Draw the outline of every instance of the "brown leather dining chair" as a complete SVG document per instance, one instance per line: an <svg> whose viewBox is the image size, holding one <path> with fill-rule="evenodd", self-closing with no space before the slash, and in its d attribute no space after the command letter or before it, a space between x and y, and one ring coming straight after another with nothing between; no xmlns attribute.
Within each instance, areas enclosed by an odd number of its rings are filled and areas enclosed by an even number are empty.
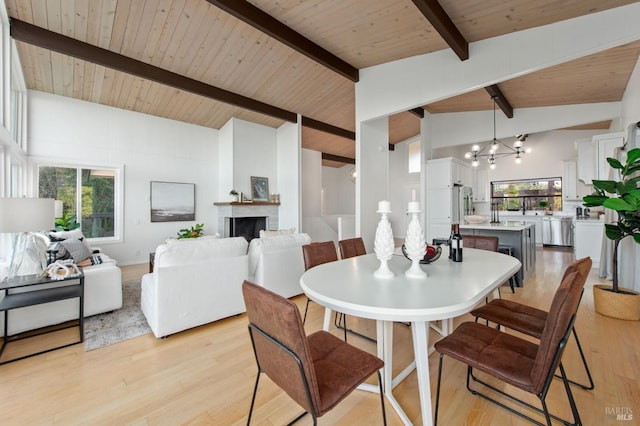
<svg viewBox="0 0 640 426"><path fill-rule="evenodd" d="M324 331L319 331L307 336L297 306L291 301L258 285L245 280L242 285L242 290L249 321L249 332L258 370L246 425L250 424L261 374L264 373L306 411L290 423L294 423L309 412L313 418L313 425L317 424L317 419L331 410L370 376L377 371L384 425L386 420L382 382L380 370L384 365L383 361L371 354L349 344Z"/></svg>
<svg viewBox="0 0 640 426"><path fill-rule="evenodd" d="M341 259L346 259L367 254L363 239L359 237L341 240L338 242L339 246L340 254ZM370 337L351 329L347 328L346 315L342 313L336 313L334 324L337 328L344 329L345 333L345 342L347 338L347 332L349 332L365 339L375 343L376 339Z"/></svg>
<svg viewBox="0 0 640 426"><path fill-rule="evenodd" d="M344 259L367 254L363 239L360 236L355 238L339 240L339 247L341 258Z"/></svg>
<svg viewBox="0 0 640 426"><path fill-rule="evenodd" d="M469 235L462 235L463 243L463 247L480 249L490 251L499 252L499 238L491 236ZM515 292L514 276L513 276L509 278L509 284L513 294Z"/></svg>
<svg viewBox="0 0 640 426"><path fill-rule="evenodd" d="M542 335L548 316L548 312L526 305L516 302L503 299L494 299L491 302L471 311L471 314L476 317L476 321L483 318L487 323L491 322L500 326L511 329L535 338L540 339ZM592 265L592 261L589 257L585 257L574 262L566 268L563 277L573 272L578 272L579 276L575 283L576 286L583 288ZM589 383L588 385L583 384L570 380L568 381L586 390L590 390L594 388L594 383L583 351L574 326L572 330Z"/></svg>
<svg viewBox="0 0 640 426"><path fill-rule="evenodd" d="M305 271L315 266L329 262L336 261L338 260L336 248L333 241L328 241L324 242L316 242L302 246L303 255L305 266ZM303 320L303 325L306 321L310 299L307 297ZM346 339L346 330L345 332L345 341Z"/></svg>
<svg viewBox="0 0 640 426"><path fill-rule="evenodd" d="M434 424L437 424L443 360L445 355L467 364L467 388L470 392L496 404L523 418L540 425L545 424L499 400L479 391L479 387L472 389L470 380L492 391L521 405L544 415L545 423L550 426L552 418L567 424L573 424L550 413L546 403L546 399L555 371L559 368L575 425L581 425L581 421L561 359L568 338L573 327L583 288L577 284L582 280L578 272L572 272L564 277L554 296L543 330L539 344L476 322L464 322L452 333L435 344L435 349L440 353L435 405ZM513 396L502 386L498 387L485 382L474 375L474 368L514 387L537 396L540 401L541 408Z"/></svg>

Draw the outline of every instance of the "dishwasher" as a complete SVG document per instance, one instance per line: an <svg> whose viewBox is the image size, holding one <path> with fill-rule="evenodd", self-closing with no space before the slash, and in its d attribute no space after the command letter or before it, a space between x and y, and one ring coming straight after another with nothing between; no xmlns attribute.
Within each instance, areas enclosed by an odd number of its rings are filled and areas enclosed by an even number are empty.
<svg viewBox="0 0 640 426"><path fill-rule="evenodd" d="M543 217L543 246L573 247L573 225L571 217Z"/></svg>

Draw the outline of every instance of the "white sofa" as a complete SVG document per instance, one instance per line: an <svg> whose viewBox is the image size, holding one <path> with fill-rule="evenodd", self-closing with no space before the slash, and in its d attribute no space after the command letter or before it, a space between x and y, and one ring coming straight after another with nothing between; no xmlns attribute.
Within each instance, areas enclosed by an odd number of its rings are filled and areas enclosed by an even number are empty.
<svg viewBox="0 0 640 426"><path fill-rule="evenodd" d="M225 238L217 238L212 236L195 239L174 240L158 246L155 252L153 273L143 275L141 287L141 308L155 336L159 338L190 328L244 312L245 308L240 286L248 276L247 242L243 237Z"/></svg>
<svg viewBox="0 0 640 426"><path fill-rule="evenodd" d="M287 298L303 293L300 284L300 278L304 271L304 260L301 247L311 242L309 235L304 233L256 238L250 241L248 254L249 258L249 280Z"/></svg>
<svg viewBox="0 0 640 426"><path fill-rule="evenodd" d="M122 308L122 278L121 271L114 260L103 253L99 253L104 263L82 268L85 278L84 309L84 316L86 317ZM13 335L18 333L64 322L78 318L79 300L76 298L16 309L9 311L8 335ZM0 335L4 335L4 317L0 315ZM44 286L50 286L59 284L47 284ZM31 291L37 287L30 287ZM2 275L6 276L6 270Z"/></svg>

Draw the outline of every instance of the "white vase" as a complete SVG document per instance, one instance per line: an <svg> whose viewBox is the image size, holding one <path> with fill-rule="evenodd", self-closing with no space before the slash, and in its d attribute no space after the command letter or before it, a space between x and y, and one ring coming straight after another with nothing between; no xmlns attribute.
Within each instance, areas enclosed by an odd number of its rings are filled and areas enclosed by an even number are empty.
<svg viewBox="0 0 640 426"><path fill-rule="evenodd" d="M412 219L409 224L405 241L405 251L411 261L411 266L405 273L406 277L417 278L424 278L427 276L426 272L421 269L419 261L424 258L426 246L423 231L419 219L419 211L409 211L412 215Z"/></svg>
<svg viewBox="0 0 640 426"><path fill-rule="evenodd" d="M379 268L374 272L374 276L377 278L389 279L394 277L394 273L389 269L388 262L393 254L394 248L394 244L393 235L390 223L388 220L388 214L391 211L378 211L381 215L381 219L377 227L374 242L374 250L381 263Z"/></svg>

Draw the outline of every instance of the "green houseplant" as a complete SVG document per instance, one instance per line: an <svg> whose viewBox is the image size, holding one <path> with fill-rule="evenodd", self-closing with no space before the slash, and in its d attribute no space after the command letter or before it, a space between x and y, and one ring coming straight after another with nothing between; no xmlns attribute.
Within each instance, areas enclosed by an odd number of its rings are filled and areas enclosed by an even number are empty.
<svg viewBox="0 0 640 426"><path fill-rule="evenodd" d="M67 231L74 230L80 227L80 225L77 221L76 215L71 215L67 212L63 212L62 217L56 218L55 221L55 229L58 231Z"/></svg>
<svg viewBox="0 0 640 426"><path fill-rule="evenodd" d="M189 228L184 228L179 230L178 235L178 239L195 238L201 237L203 234L203 230L204 224L197 224Z"/></svg>
<svg viewBox="0 0 640 426"><path fill-rule="evenodd" d="M232 200L237 201L235 202L239 201L239 193L234 189L233 189L229 192L229 196L231 196Z"/></svg>
<svg viewBox="0 0 640 426"><path fill-rule="evenodd" d="M628 299L634 299L636 306L629 308L633 311L630 316L624 319L640 319L640 294L620 287L618 280L618 251L620 242L627 237L632 237L636 243L640 244L640 190L638 186L640 166L640 149L636 148L628 151L626 160L624 164L614 158L607 158L609 165L620 172L620 181L606 180L593 180L594 194L583 197L585 207L603 206L613 210L618 214L615 222L605 224L606 237L614 242L613 248L612 287L594 286L594 297L597 311L609 316L622 317L616 315L616 311L621 310L619 306L611 311L604 312L600 310L596 298L596 292L602 290L624 296Z"/></svg>

